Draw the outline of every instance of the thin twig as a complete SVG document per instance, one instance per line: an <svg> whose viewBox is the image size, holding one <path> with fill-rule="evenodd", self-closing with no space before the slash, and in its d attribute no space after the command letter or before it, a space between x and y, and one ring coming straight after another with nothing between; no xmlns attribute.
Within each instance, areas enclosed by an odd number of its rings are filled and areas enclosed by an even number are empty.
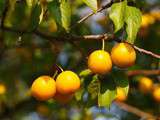
<svg viewBox="0 0 160 120"><path fill-rule="evenodd" d="M151 118L155 120L159 120L160 119L155 116L149 113L143 111L137 108L127 104L123 102L119 102L117 101L114 103L122 109L126 111L134 114L140 117L141 118L145 118L145 120L147 120L151 119Z"/></svg>
<svg viewBox="0 0 160 120"><path fill-rule="evenodd" d="M73 28L77 26L77 25L83 22L89 18L90 17L97 13L101 12L102 11L107 8L108 8L113 4L113 0L110 1L110 2L105 5L101 7L95 12L92 11L92 12L88 14L78 21L72 26L70 27Z"/></svg>
<svg viewBox="0 0 160 120"><path fill-rule="evenodd" d="M131 70L133 71L129 71L126 73L128 76L141 75L160 75L160 70Z"/></svg>
<svg viewBox="0 0 160 120"><path fill-rule="evenodd" d="M150 51L146 50L142 48L140 48L133 44L126 42L124 43L127 43L133 46L135 50L136 50L141 53L145 53L144 54L152 56L152 57L160 59L160 54L157 54Z"/></svg>
<svg viewBox="0 0 160 120"><path fill-rule="evenodd" d="M156 58L160 59L160 54L156 54L150 51L148 51L144 49L138 47L134 45L133 44L134 49L135 49L141 53L144 53L153 57Z"/></svg>

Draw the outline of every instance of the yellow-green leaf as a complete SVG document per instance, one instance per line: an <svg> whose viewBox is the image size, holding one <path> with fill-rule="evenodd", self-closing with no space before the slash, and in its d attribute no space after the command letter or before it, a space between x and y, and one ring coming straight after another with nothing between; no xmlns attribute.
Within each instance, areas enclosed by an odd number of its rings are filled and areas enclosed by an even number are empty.
<svg viewBox="0 0 160 120"><path fill-rule="evenodd" d="M79 75L79 76L84 77L89 75L93 72L90 71L92 70L86 69L82 71L81 71Z"/></svg>
<svg viewBox="0 0 160 120"><path fill-rule="evenodd" d="M115 28L114 32L115 31L116 32L122 28L124 24L124 20L125 10L127 5L127 1L125 0L124 1L119 3L115 3L111 6L111 10L109 14L110 19L113 21Z"/></svg>
<svg viewBox="0 0 160 120"><path fill-rule="evenodd" d="M84 3L88 6L95 12L97 11L98 7L98 5L97 0L83 0Z"/></svg>
<svg viewBox="0 0 160 120"><path fill-rule="evenodd" d="M98 75L94 75L92 79L92 80L88 86L88 92L91 96L91 99L95 99L97 97L100 90L100 82L98 78Z"/></svg>
<svg viewBox="0 0 160 120"><path fill-rule="evenodd" d="M125 20L125 21L127 25L126 27L127 37L127 41L130 43L134 43L135 38L136 40L137 33L140 27L141 23L141 19L142 19L141 17L142 15L140 10L134 7L128 6L126 7Z"/></svg>
<svg viewBox="0 0 160 120"><path fill-rule="evenodd" d="M14 11L15 10L16 0L9 0L9 6L10 6L7 12L6 17L4 23L5 26L11 27L12 25L11 18Z"/></svg>
<svg viewBox="0 0 160 120"><path fill-rule="evenodd" d="M82 98L84 92L84 88L83 87L81 88L75 93L75 97L77 101L80 101Z"/></svg>
<svg viewBox="0 0 160 120"><path fill-rule="evenodd" d="M38 1L36 0L26 0L27 5L30 7L34 6Z"/></svg>
<svg viewBox="0 0 160 120"><path fill-rule="evenodd" d="M99 93L98 98L98 106L100 107L104 107L109 108L112 102L116 97L116 90L115 89L113 90L108 90L110 89L107 90L103 93Z"/></svg>
<svg viewBox="0 0 160 120"><path fill-rule="evenodd" d="M47 4L43 2L40 3L41 7L41 13L39 17L39 24L42 22L44 14L47 8Z"/></svg>
<svg viewBox="0 0 160 120"><path fill-rule="evenodd" d="M70 24L71 20L71 7L69 1L70 0L61 0L60 5L61 17L61 21L62 25L67 32L69 31Z"/></svg>
<svg viewBox="0 0 160 120"><path fill-rule="evenodd" d="M128 95L129 87L129 83L128 78L124 72L120 71L116 70L118 71L113 71L112 75L114 80L116 84L117 89L118 88L121 88L124 92L126 96Z"/></svg>

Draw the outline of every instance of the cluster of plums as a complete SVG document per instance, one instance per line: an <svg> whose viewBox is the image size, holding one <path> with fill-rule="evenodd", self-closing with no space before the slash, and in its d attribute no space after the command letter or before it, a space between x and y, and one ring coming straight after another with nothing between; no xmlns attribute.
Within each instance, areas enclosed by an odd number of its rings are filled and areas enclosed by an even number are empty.
<svg viewBox="0 0 160 120"><path fill-rule="evenodd" d="M54 99L62 103L69 101L72 97L75 92L80 88L80 79L77 74L71 71L63 71L57 76L56 80L49 76L41 76L36 79L33 83L31 88L31 92L32 96L33 96L39 100L43 100ZM119 43L113 47L111 51L111 56L107 51L103 50L96 50L89 55L88 62L88 67L93 73L98 74L105 74L109 72L112 68L112 62L117 66L121 68L126 68L132 66L135 62L136 58L136 54L134 48L130 45L127 43Z"/></svg>
<svg viewBox="0 0 160 120"><path fill-rule="evenodd" d="M134 49L130 44L126 43L121 43L117 44L113 47L111 51L111 56L107 51L103 50L97 50L91 53L88 60L88 66L90 70L94 73L101 74L105 74L109 72L112 68L112 61L117 67L122 68L127 68L133 65L134 65L136 58L136 53Z"/></svg>
<svg viewBox="0 0 160 120"><path fill-rule="evenodd" d="M41 76L36 79L33 83L31 87L31 92L32 96L33 96L37 99L42 101L52 99L54 99L61 103L65 103L71 99L73 95L80 87L80 78L74 72L70 71L63 71L57 76L56 81L51 77L49 76Z"/></svg>

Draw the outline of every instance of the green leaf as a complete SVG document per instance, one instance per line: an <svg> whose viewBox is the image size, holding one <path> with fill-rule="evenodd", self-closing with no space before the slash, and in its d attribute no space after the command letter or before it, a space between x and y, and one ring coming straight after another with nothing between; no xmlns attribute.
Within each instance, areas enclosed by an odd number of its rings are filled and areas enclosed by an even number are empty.
<svg viewBox="0 0 160 120"><path fill-rule="evenodd" d="M44 14L47 9L47 4L43 2L40 3L41 9L41 13L39 17L39 24L42 22Z"/></svg>
<svg viewBox="0 0 160 120"><path fill-rule="evenodd" d="M16 0L9 0L9 6L10 6L7 12L6 17L4 23L5 26L11 27L12 25L11 18L13 14L14 10L15 12Z"/></svg>
<svg viewBox="0 0 160 120"><path fill-rule="evenodd" d="M75 97L77 101L80 101L82 98L84 92L84 88L82 87L75 93Z"/></svg>
<svg viewBox="0 0 160 120"><path fill-rule="evenodd" d="M112 74L107 74L109 75L105 75L104 78L100 78L103 79L99 82L101 82L100 90L98 94L98 104L100 107L104 107L109 108L112 102L116 97L116 84L112 76L110 75Z"/></svg>
<svg viewBox="0 0 160 120"><path fill-rule="evenodd" d="M100 107L104 107L109 108L112 102L116 97L116 90L115 89L111 90L107 89L109 90L107 90L103 93L99 93L98 98L98 106Z"/></svg>
<svg viewBox="0 0 160 120"><path fill-rule="evenodd" d="M110 19L113 21L115 28L114 32L116 32L121 29L124 25L125 22L127 24L126 28L127 36L127 42L132 43L134 43L134 41L136 37L139 27L140 29L141 19L141 14L140 10L135 7L127 6L127 0L123 0L125 1L119 3L115 3L111 6L111 10L109 14Z"/></svg>
<svg viewBox="0 0 160 120"><path fill-rule="evenodd" d="M98 7L98 5L97 0L83 0L84 3L88 6L95 12L97 11Z"/></svg>
<svg viewBox="0 0 160 120"><path fill-rule="evenodd" d="M85 81L84 77L82 78L81 79L81 88L75 93L75 97L77 101L80 101L81 100L83 95L85 91L84 84L84 79Z"/></svg>
<svg viewBox="0 0 160 120"><path fill-rule="evenodd" d="M70 0L61 0L60 4L61 18L62 25L66 31L70 31L69 30L71 19L71 7L69 1Z"/></svg>
<svg viewBox="0 0 160 120"><path fill-rule="evenodd" d="M0 0L0 17L2 15L4 7L5 7L5 1L4 0Z"/></svg>
<svg viewBox="0 0 160 120"><path fill-rule="evenodd" d="M32 6L33 0L26 0L27 5L30 7Z"/></svg>
<svg viewBox="0 0 160 120"><path fill-rule="evenodd" d="M28 26L28 27L30 30L34 29L38 26L39 22L39 18L41 11L41 9L39 5L35 5L32 9L32 12L30 18L33 18L29 20L31 21L28 22L30 22Z"/></svg>
<svg viewBox="0 0 160 120"><path fill-rule="evenodd" d="M36 0L26 0L27 5L30 7L34 6L38 1Z"/></svg>
<svg viewBox="0 0 160 120"><path fill-rule="evenodd" d="M100 82L98 78L98 75L94 75L92 79L92 80L88 86L88 92L91 96L91 99L95 99L97 97L100 90Z"/></svg>
<svg viewBox="0 0 160 120"><path fill-rule="evenodd" d="M129 82L128 78L124 72L120 71L116 70L118 71L113 71L112 75L114 80L116 84L117 89L119 87L124 90L126 97L128 95L129 87Z"/></svg>
<svg viewBox="0 0 160 120"><path fill-rule="evenodd" d="M125 21L127 25L126 27L126 31L128 36L127 37L127 42L132 43L134 43L134 41L136 38L136 36L141 24L141 19L142 19L141 17L142 15L140 10L134 7L128 6L126 7L125 20Z"/></svg>
<svg viewBox="0 0 160 120"><path fill-rule="evenodd" d="M93 72L90 71L92 70L86 69L82 71L81 71L79 75L79 76L84 77L89 75Z"/></svg>
<svg viewBox="0 0 160 120"><path fill-rule="evenodd" d="M125 13L124 15L127 4L127 1L125 0L124 1L119 3L115 3L111 6L111 10L109 14L110 19L113 21L115 28L114 32L116 32L122 28L124 24L124 19L125 21L124 17Z"/></svg>
<svg viewBox="0 0 160 120"><path fill-rule="evenodd" d="M54 0L47 0L47 2L52 2Z"/></svg>
<svg viewBox="0 0 160 120"><path fill-rule="evenodd" d="M61 13L59 5L60 7L60 3L54 0L54 1L49 3L48 5L48 9L54 19L55 19L56 23L58 23L60 26L61 22Z"/></svg>

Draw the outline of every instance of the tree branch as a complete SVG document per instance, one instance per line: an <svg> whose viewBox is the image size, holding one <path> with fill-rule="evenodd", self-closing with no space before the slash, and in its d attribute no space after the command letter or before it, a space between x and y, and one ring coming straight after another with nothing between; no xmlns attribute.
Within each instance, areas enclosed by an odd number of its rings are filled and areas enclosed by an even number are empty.
<svg viewBox="0 0 160 120"><path fill-rule="evenodd" d="M104 39L105 40L109 40L118 42L122 42L121 41L118 37L117 39L114 34L110 34L106 33L107 34L91 35L87 35L79 36L75 35L67 34L63 36L57 36L49 35L45 33L38 31L40 30L29 31L23 30L19 30L3 26L5 27L2 28L1 26L1 29L12 32L19 33L23 33L21 32L28 34L34 34L50 41L50 42L54 42L54 40L59 41L67 41L65 42L69 41L67 42L72 41L77 41L84 40L89 41L96 40L100 40ZM160 55L158 54L156 54L152 52L138 47L134 45L129 43L131 45L139 52L144 53L144 54L152 56L152 57L160 59Z"/></svg>
<svg viewBox="0 0 160 120"><path fill-rule="evenodd" d="M157 117L151 114L145 112L137 108L127 104L123 102L119 102L117 101L114 103L122 109L126 111L134 114L146 120L152 119L151 118L155 120L159 120L160 118Z"/></svg>
<svg viewBox="0 0 160 120"><path fill-rule="evenodd" d="M156 54L150 51L148 51L144 49L138 47L134 45L133 44L134 49L135 49L141 53L144 53L153 57L160 59L160 54Z"/></svg>
<svg viewBox="0 0 160 120"><path fill-rule="evenodd" d="M77 35L63 36L55 37L49 36L45 34L38 31L35 31L35 34L40 36L44 38L50 39L61 40L59 41L70 40L75 41L84 40L88 40L86 41L91 40L102 40L102 39L106 40L110 40L118 42L121 42L121 40L117 38L112 34L108 34L92 35L76 36ZM144 54L152 56L152 57L160 59L160 55L158 54L156 54L152 52L138 47L132 44L131 44L135 49L136 50L141 53L145 53Z"/></svg>
<svg viewBox="0 0 160 120"><path fill-rule="evenodd" d="M81 40L103 40L101 39L108 40L113 40L117 42L121 42L122 41L118 39L113 35L106 34L98 35L91 35L79 36L71 35L63 36L59 36L57 37L48 35L37 30L32 31L20 30L14 29L7 27L6 27L3 25L4 19L6 17L2 17L0 28L3 30L4 30L17 33L34 33L34 34L46 39L52 42L53 42L53 40L63 41L68 40L66 41L72 40L76 41ZM113 4L113 0L111 0L111 1L97 10L97 12L93 12L87 15L80 20L74 25L71 27L73 27L78 24L79 24L84 21L91 16L109 7ZM136 50L140 52L141 53L142 53L152 56L152 57L160 59L160 54L156 54L152 52L138 47L132 44L131 44L134 48ZM3 15L4 16L6 15L7 8L8 10L7 4L4 10Z"/></svg>
<svg viewBox="0 0 160 120"><path fill-rule="evenodd" d="M34 34L35 34L43 38L52 40L53 43L53 40L62 41L76 41L87 40L85 41L100 40L105 39L106 40L110 40L114 38L114 35L110 34L106 34L94 35L86 35L80 36L67 34L63 36L59 36L55 37L57 36L48 35L45 33L39 32L41 31L36 30L35 32L34 30Z"/></svg>
<svg viewBox="0 0 160 120"><path fill-rule="evenodd" d="M160 70L131 70L133 71L129 71L126 73L128 76L141 75L160 75Z"/></svg>

